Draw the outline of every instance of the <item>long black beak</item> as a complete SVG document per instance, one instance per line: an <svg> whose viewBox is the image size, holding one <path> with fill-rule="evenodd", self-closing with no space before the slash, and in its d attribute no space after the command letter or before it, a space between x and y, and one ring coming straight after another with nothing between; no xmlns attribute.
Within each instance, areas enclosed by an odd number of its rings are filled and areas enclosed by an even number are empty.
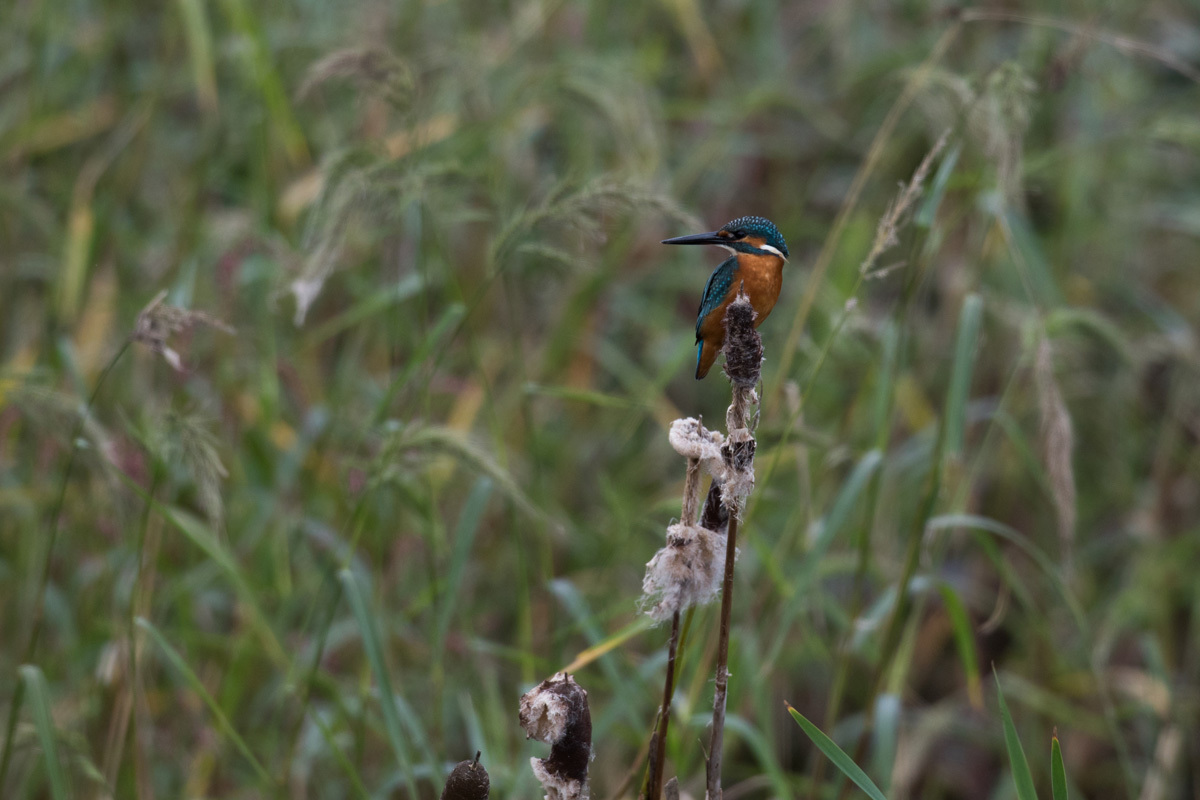
<svg viewBox="0 0 1200 800"><path fill-rule="evenodd" d="M710 244L715 245L728 244L729 239L719 236L717 231L704 233L684 236L662 240L662 244L683 245L705 245Z"/></svg>

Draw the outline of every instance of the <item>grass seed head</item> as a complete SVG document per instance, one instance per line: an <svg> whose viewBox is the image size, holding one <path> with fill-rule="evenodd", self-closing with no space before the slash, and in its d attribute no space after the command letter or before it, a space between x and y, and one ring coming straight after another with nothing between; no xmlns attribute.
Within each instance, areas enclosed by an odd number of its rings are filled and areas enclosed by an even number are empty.
<svg viewBox="0 0 1200 800"><path fill-rule="evenodd" d="M168 345L168 339L172 334L179 333L201 324L229 333L234 333L234 329L220 320L206 313L172 306L164 303L168 291L163 290L139 313L131 337L133 341L147 345L154 352L160 354L176 371L182 371L182 360L178 353Z"/></svg>

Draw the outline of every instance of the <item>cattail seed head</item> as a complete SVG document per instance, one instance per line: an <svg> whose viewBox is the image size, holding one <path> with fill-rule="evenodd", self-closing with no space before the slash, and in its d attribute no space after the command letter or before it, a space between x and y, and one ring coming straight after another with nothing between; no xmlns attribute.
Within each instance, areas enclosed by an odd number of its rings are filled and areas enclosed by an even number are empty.
<svg viewBox="0 0 1200 800"><path fill-rule="evenodd" d="M488 800L490 789L490 779L486 770L479 762L479 752L473 761L461 761L453 769L448 777L443 791L441 795L441 800Z"/></svg>
<svg viewBox="0 0 1200 800"><path fill-rule="evenodd" d="M546 792L546 800L587 800L589 795L587 780L591 749L592 726L586 691L568 674L559 672L535 687L520 699L519 720L528 737L552 745L548 759L531 758L531 767Z"/></svg>
<svg viewBox="0 0 1200 800"><path fill-rule="evenodd" d="M763 350L761 338L753 326L757 316L747 296L743 293L739 293L738 297L728 306L724 322L727 330L724 347L725 357L725 371L732 384L738 388L753 389L760 381Z"/></svg>

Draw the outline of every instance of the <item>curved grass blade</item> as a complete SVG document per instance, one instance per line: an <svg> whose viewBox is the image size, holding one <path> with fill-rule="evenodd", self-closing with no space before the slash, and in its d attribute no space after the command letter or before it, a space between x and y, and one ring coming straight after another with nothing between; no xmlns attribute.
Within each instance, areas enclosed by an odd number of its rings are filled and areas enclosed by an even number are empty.
<svg viewBox="0 0 1200 800"><path fill-rule="evenodd" d="M1052 737L1051 758L1052 800L1067 800L1068 794L1065 769L1057 734Z"/></svg>
<svg viewBox="0 0 1200 800"><path fill-rule="evenodd" d="M66 800L71 796L69 792L67 778L57 753L56 736L49 699L49 694L43 673L36 665L26 664L20 667L20 672L36 732L42 748L51 795L56 800Z"/></svg>
<svg viewBox="0 0 1200 800"><path fill-rule="evenodd" d="M985 516L970 514L944 514L929 520L926 527L930 530L952 529L958 527L973 529L985 532L1014 545L1034 561L1050 581L1064 601L1080 631L1087 630L1086 620L1081 606L1064 581L1060 571L1053 560L1017 530L1001 522Z"/></svg>
<svg viewBox="0 0 1200 800"><path fill-rule="evenodd" d="M1018 798L1018 800L1038 800L1029 766L1010 714L1006 705L998 676L993 667L993 674L996 682L1000 708L1003 724L1005 741L1010 761L1011 771Z"/></svg>
<svg viewBox="0 0 1200 800"><path fill-rule="evenodd" d="M947 152L943 158L932 182L927 196L922 206L913 219L914 225L926 229L931 227L935 219L962 149L961 142L956 142Z"/></svg>
<svg viewBox="0 0 1200 800"><path fill-rule="evenodd" d="M785 704L790 714L813 743L853 782L866 794L874 800L886 800L885 796L860 767L831 739L816 726L789 704Z"/></svg>
<svg viewBox="0 0 1200 800"><path fill-rule="evenodd" d="M561 671L572 673L577 672L600 657L620 646L630 639L653 627L655 623L647 616L639 614L635 619L604 640L578 653L574 660L569 664L563 667Z"/></svg>
<svg viewBox="0 0 1200 800"><path fill-rule="evenodd" d="M191 689L201 698L213 716L218 728L228 737L238 751L251 766L264 786L272 786L273 782L269 774L255 756L245 741L234 728L220 706L182 656L150 621L142 617L137 617L136 624L150 635L172 665L186 681Z"/></svg>

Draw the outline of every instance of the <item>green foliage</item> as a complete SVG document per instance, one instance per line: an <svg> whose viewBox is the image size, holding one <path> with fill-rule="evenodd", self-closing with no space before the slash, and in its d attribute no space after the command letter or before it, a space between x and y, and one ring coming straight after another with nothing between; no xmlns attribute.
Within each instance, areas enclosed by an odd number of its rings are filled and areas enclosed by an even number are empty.
<svg viewBox="0 0 1200 800"><path fill-rule="evenodd" d="M789 705L788 712L821 752L833 762L843 774L851 780L873 800L886 800L883 794L871 780L837 744L800 713Z"/></svg>
<svg viewBox="0 0 1200 800"><path fill-rule="evenodd" d="M636 618L642 571L679 504L681 470L664 433L674 417L724 414L729 392L719 376L691 379L693 313L718 253L657 244L750 213L770 217L791 248L781 300L762 326L766 355L756 490L744 516L733 612L725 787L801 797L834 797L845 777L782 715L783 698L840 743L890 796L983 796L1004 789L1005 732L1038 742L1056 725L1072 758L1072 794L1138 797L1151 776L1165 794L1197 782L1186 756L1159 763L1173 741L1200 738L1189 700L1200 665L1200 461L1196 460L1200 234L1197 16L1181 4L1117 2L1095 11L1020 2L947 14L945 4L648 3L557 0L370 4L84 0L71 3L0 3L0 620L0 797L317 795L330 799L435 793L449 766L481 750L497 796L532 796L531 754L515 722L516 700L529 685L570 664L593 707L595 797L615 794L644 751L663 676L663 631ZM687 793L702 787L716 608L688 618L666 759ZM1028 751L1033 787L1060 797L1066 773L1056 749ZM979 673L995 664L1013 717L983 713ZM162 290L171 325L147 329L146 307Z"/></svg>
<svg viewBox="0 0 1200 800"><path fill-rule="evenodd" d="M1003 726L1004 739L1009 758L1011 773L1018 800L1038 800L1028 762L1006 703L998 675L995 675L999 705Z"/></svg>

